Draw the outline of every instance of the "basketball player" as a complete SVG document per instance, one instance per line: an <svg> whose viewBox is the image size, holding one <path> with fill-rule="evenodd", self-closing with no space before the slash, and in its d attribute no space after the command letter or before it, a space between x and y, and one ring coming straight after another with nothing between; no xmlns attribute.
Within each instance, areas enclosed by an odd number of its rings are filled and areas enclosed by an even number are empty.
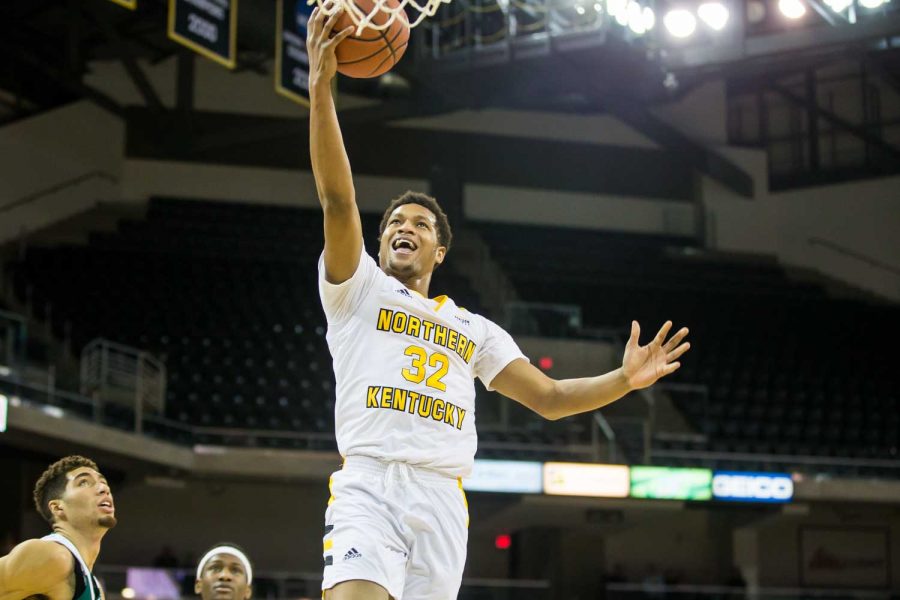
<svg viewBox="0 0 900 600"><path fill-rule="evenodd" d="M452 234L445 214L433 197L409 191L390 203L380 224L378 264L364 252L362 231L348 156L344 147L330 88L336 69L335 47L347 34L346 29L331 37L340 12L329 18L318 9L313 12L308 27L311 108L310 137L312 166L324 215L325 247L319 262L320 294L328 322L327 340L333 359L337 385L335 424L338 447L346 462L330 480L332 494L326 514L323 587L325 600L449 600L457 597L466 555L468 510L460 479L470 473L476 448L474 378L551 420L597 409L678 369L677 359L688 349L686 328L667 339L672 324L668 321L648 345L639 346L639 325L634 321L621 368L599 377L555 381L531 365L507 333L485 318L462 309L446 296L427 298L432 271L445 260Z"/></svg>
<svg viewBox="0 0 900 600"><path fill-rule="evenodd" d="M252 593L251 585L253 578L252 566L244 551L235 545L222 543L215 546L205 553L203 558L199 561L196 574L195 593L201 596L201 600L250 600Z"/></svg>
<svg viewBox="0 0 900 600"><path fill-rule="evenodd" d="M91 570L98 556L102 539L116 523L114 504L108 483L94 462L81 456L68 456L52 464L37 481L33 496L37 510L52 527L53 533L40 539L28 540L15 547L9 555L0 558L0 600L17 600L34 597L44 600L103 600L103 593Z"/></svg>

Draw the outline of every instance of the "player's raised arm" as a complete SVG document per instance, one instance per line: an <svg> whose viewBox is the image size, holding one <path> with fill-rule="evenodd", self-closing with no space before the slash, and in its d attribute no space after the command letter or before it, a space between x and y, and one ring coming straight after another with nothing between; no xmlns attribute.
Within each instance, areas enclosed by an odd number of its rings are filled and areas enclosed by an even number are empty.
<svg viewBox="0 0 900 600"><path fill-rule="evenodd" d="M8 598L19 598L44 594L67 580L73 568L73 559L70 553L61 545L51 542L39 540L30 540L20 544L8 555L0 558L0 600Z"/></svg>
<svg viewBox="0 0 900 600"><path fill-rule="evenodd" d="M626 345L622 367L597 377L557 380L551 378L524 360L515 360L508 365L491 381L491 386L504 395L517 401L548 419L557 419L600 408L617 400L631 391L648 387L663 377L675 372L681 366L678 360L690 347L690 343L682 342L688 333L688 328L683 328L667 340L672 323L666 322L651 342L643 347L639 345L640 328L635 320L632 324L631 336Z"/></svg>
<svg viewBox="0 0 900 600"><path fill-rule="evenodd" d="M330 283L340 283L350 278L357 269L362 248L362 230L349 161L344 145L331 90L331 83L336 73L337 63L334 47L354 30L349 28L339 32L332 32L341 13L337 12L329 18L318 6L313 12L308 24L307 47L309 57L310 123L310 155L319 198L324 214L325 244L324 258L326 278Z"/></svg>

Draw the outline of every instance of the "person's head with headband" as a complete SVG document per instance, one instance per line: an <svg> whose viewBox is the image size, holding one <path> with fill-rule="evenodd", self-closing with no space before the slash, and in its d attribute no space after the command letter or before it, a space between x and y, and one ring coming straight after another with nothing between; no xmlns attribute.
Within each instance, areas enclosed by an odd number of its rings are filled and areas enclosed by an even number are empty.
<svg viewBox="0 0 900 600"><path fill-rule="evenodd" d="M214 546L204 554L197 567L195 587L195 593L201 596L202 600L249 600L252 592L251 587L253 576L251 564L245 552L236 545L227 543L222 543Z"/></svg>

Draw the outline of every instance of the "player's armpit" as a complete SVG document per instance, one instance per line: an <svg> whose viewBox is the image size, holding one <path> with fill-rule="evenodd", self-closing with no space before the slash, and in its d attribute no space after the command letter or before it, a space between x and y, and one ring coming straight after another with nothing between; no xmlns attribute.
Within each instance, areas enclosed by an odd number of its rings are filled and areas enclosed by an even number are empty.
<svg viewBox="0 0 900 600"><path fill-rule="evenodd" d="M557 393L557 382L549 377L524 359L519 358L510 363L496 375L490 385L502 394L518 402L547 419L554 420L566 416L554 410Z"/></svg>
<svg viewBox="0 0 900 600"><path fill-rule="evenodd" d="M330 206L323 202L325 233L324 263L326 280L333 284L339 284L350 279L356 271L360 260L363 242L361 222L358 209L354 203Z"/></svg>
<svg viewBox="0 0 900 600"><path fill-rule="evenodd" d="M21 592L25 597L46 592L67 579L73 568L74 560L70 553L62 546L53 542L38 540L29 540L19 545L7 556L0 558L0 596Z"/></svg>

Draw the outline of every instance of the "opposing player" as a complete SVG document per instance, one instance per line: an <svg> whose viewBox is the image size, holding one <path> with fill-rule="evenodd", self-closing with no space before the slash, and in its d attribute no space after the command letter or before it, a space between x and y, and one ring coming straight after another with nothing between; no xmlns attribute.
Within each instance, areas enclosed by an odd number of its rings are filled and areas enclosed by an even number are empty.
<svg viewBox="0 0 900 600"><path fill-rule="evenodd" d="M0 558L0 600L18 600L35 596L50 600L103 600L103 591L91 571L99 554L102 539L109 530L116 525L114 502L108 483L94 462L81 456L68 456L50 465L38 480L34 489L34 500L37 510L52 527L53 533L40 539L28 540L15 547L9 555Z"/></svg>
<svg viewBox="0 0 900 600"><path fill-rule="evenodd" d="M252 593L253 570L252 566L245 552L234 544L221 543L216 545L204 554L203 558L199 561L196 574L195 591L203 600L250 600Z"/></svg>
<svg viewBox="0 0 900 600"><path fill-rule="evenodd" d="M667 322L648 346L639 346L639 325L634 321L621 368L594 378L553 380L529 363L509 335L491 321L460 308L448 297L427 298L432 272L445 258L453 237L446 216L434 198L410 191L391 202L381 221L378 263L365 253L352 176L330 90L336 67L334 48L348 32L332 33L339 14L328 18L317 8L310 19L308 33L311 108L310 135L312 166L324 215L325 247L319 262L320 294L328 322L327 340L333 359L337 385L335 422L338 447L346 462L330 479L332 494L326 514L323 590L326 600L449 600L457 597L466 555L468 515L460 478L470 473L476 448L474 378L552 420L602 407L677 370L679 357L689 349L684 328L666 340L672 324Z"/></svg>

